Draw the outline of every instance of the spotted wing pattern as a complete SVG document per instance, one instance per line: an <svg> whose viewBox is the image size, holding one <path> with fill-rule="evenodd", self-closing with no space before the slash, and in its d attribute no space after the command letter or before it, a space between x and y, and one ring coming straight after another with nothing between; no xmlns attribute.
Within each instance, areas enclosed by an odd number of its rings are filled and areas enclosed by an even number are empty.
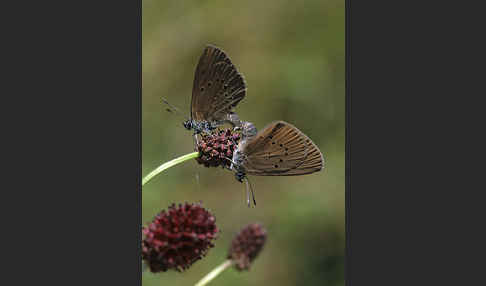
<svg viewBox="0 0 486 286"><path fill-rule="evenodd" d="M226 120L234 107L245 97L246 91L246 84L244 78L238 71L224 51L212 45L208 45L201 56L195 72L191 104L191 116L193 120L210 122L217 121Z"/></svg>
<svg viewBox="0 0 486 286"><path fill-rule="evenodd" d="M268 176L287 176L308 174L319 171L323 168L324 162L322 154L316 145L304 134L291 124L282 121L278 121L270 124L262 130L254 137L248 140L241 148L243 155L242 165L246 174Z"/></svg>

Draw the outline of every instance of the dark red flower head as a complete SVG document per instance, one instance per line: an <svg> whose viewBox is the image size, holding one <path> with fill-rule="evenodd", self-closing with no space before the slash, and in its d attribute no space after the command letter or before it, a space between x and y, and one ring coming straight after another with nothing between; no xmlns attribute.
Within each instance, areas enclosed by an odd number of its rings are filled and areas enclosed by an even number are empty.
<svg viewBox="0 0 486 286"><path fill-rule="evenodd" d="M202 155L195 159L200 164L202 164L207 167L230 166L233 155L233 151L237 148L238 143L240 139L240 134L229 129L225 129L223 130L216 131L211 134L201 134L201 138L196 148Z"/></svg>
<svg viewBox="0 0 486 286"><path fill-rule="evenodd" d="M236 269L240 271L249 269L251 263L257 256L262 249L265 243L267 235L265 229L259 224L253 223L255 224L250 224L244 227L234 238L231 245L228 256L228 259L231 259Z"/></svg>
<svg viewBox="0 0 486 286"><path fill-rule="evenodd" d="M212 240L216 239L219 231L215 223L215 218L212 214L202 207L200 203L196 204L190 204L186 203L177 207L174 204L170 206L167 212L164 210L154 218L154 219L148 226L143 228L144 239L142 241L142 258L149 267L151 272L164 272L170 269L182 271L188 268L197 260L202 258L213 245Z"/></svg>

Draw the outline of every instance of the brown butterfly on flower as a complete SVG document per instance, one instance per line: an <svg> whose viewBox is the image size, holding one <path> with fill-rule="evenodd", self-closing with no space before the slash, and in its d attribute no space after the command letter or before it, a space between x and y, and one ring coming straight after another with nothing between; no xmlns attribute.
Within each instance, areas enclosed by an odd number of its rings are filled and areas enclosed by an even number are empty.
<svg viewBox="0 0 486 286"><path fill-rule="evenodd" d="M265 127L254 136L240 140L238 147L233 153L232 162L230 169L234 171L236 179L240 182L246 181L247 187L247 202L249 205L249 194L248 189L250 189L253 199L253 203L256 204L253 192L248 180L246 175L269 176L293 176L309 174L320 171L324 166L324 161L322 153L316 145L304 134L294 126L284 121L275 121Z"/></svg>
<svg viewBox="0 0 486 286"><path fill-rule="evenodd" d="M211 131L224 124L229 123L237 130L241 130L244 136L251 136L257 133L252 123L241 121L238 116L233 110L240 101L245 97L247 89L246 83L243 77L237 70L225 52L219 48L212 45L207 45L202 54L196 67L193 85L190 111L191 117L182 123L184 127L189 130L194 130L195 139L197 140L196 134L204 133L211 133ZM178 111L164 99L161 99L173 110Z"/></svg>

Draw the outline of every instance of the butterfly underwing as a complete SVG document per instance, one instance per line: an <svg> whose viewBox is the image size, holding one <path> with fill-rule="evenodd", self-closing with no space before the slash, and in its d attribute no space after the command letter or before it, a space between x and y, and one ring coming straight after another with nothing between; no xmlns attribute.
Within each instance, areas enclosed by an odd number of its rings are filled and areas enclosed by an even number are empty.
<svg viewBox="0 0 486 286"><path fill-rule="evenodd" d="M241 182L248 175L271 176L293 176L309 174L320 171L324 166L324 161L322 153L316 145L304 134L294 126L284 121L276 121L268 125L254 136L242 141L234 152L232 168L236 171L236 179Z"/></svg>
<svg viewBox="0 0 486 286"><path fill-rule="evenodd" d="M229 123L237 127L241 126L242 121L240 121L238 116L233 110L240 101L245 97L247 88L244 78L238 71L224 51L212 45L207 45L200 58L196 68L193 86L191 104L191 118L183 123L184 127L189 130L194 130L195 135L204 132L208 132L225 123Z"/></svg>

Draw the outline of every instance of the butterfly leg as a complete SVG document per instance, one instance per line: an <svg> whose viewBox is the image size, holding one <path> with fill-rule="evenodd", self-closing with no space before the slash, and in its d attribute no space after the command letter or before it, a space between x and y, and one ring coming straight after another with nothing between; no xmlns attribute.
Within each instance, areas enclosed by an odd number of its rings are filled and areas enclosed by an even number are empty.
<svg viewBox="0 0 486 286"><path fill-rule="evenodd" d="M231 164L229 167L225 165L223 165L223 168L227 169L231 171L233 170L233 166Z"/></svg>

